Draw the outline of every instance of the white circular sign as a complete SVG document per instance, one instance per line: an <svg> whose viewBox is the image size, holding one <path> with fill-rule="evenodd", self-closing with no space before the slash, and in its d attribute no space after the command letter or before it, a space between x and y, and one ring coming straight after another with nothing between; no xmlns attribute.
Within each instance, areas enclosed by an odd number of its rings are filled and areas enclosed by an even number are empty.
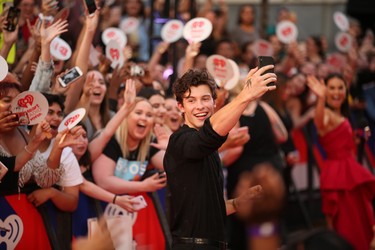
<svg viewBox="0 0 375 250"><path fill-rule="evenodd" d="M212 55L207 58L206 63L206 67L208 71L219 83L218 85L221 87L224 87L228 80L232 78L234 73L231 65L229 61L224 57L220 55Z"/></svg>
<svg viewBox="0 0 375 250"><path fill-rule="evenodd" d="M169 20L167 23L166 22L162 28L161 33L161 37L165 42L172 43L177 41L181 38L183 34L183 29L184 25L180 20L172 19L174 20Z"/></svg>
<svg viewBox="0 0 375 250"><path fill-rule="evenodd" d="M347 63L346 56L341 53L337 52L328 55L326 60L328 65L332 66L333 68L340 69Z"/></svg>
<svg viewBox="0 0 375 250"><path fill-rule="evenodd" d="M114 70L117 66L122 67L123 65L125 60L124 59L124 55L122 49L116 40L112 40L107 44L106 49L106 57L110 59L112 62L111 66Z"/></svg>
<svg viewBox="0 0 375 250"><path fill-rule="evenodd" d="M206 39L210 36L211 33L213 28L212 24L208 19L200 17L193 19L186 23L183 29L183 36L189 43L192 42L200 42Z"/></svg>
<svg viewBox="0 0 375 250"><path fill-rule="evenodd" d="M0 81L1 81L7 76L8 70L8 65L5 59L1 56L0 57Z"/></svg>
<svg viewBox="0 0 375 250"><path fill-rule="evenodd" d="M261 39L257 40L256 40L252 46L253 53L257 55L258 56L273 56L274 51L273 47L271 43L265 40Z"/></svg>
<svg viewBox="0 0 375 250"><path fill-rule="evenodd" d="M34 125L39 123L44 120L44 119L47 114L49 105L47 99L41 93L33 91L24 91L18 95L11 103L11 112L17 114L20 125Z"/></svg>
<svg viewBox="0 0 375 250"><path fill-rule="evenodd" d="M137 18L133 17L128 17L124 19L123 19L120 24L119 26L122 31L126 34L128 34L132 33L136 31L139 25L139 20Z"/></svg>
<svg viewBox="0 0 375 250"><path fill-rule="evenodd" d="M105 45L107 45L108 44L110 40L116 40L118 44L119 44L121 48L124 48L127 42L127 39L124 33L121 29L117 28L110 27L105 30L104 31L102 34L102 40Z"/></svg>
<svg viewBox="0 0 375 250"><path fill-rule="evenodd" d="M283 21L279 23L278 22L276 29L276 34L279 40L284 43L287 44L297 40L298 34L298 30L296 26L293 22L287 21Z"/></svg>
<svg viewBox="0 0 375 250"><path fill-rule="evenodd" d="M84 108L80 108L73 111L65 117L63 121L60 124L58 128L58 132L60 132L68 128L69 130L76 126L84 117L86 113L86 111Z"/></svg>
<svg viewBox="0 0 375 250"><path fill-rule="evenodd" d="M232 78L230 78L224 86L224 87L226 90L230 90L234 88L238 83L240 78L240 71L238 66L236 62L230 59L227 59L227 60L230 64L232 68L233 72L233 74Z"/></svg>
<svg viewBox="0 0 375 250"><path fill-rule="evenodd" d="M68 43L62 39L58 37L57 37L53 39L50 45L50 54L59 60L65 61L69 59L70 58L72 54L72 50Z"/></svg>
<svg viewBox="0 0 375 250"><path fill-rule="evenodd" d="M338 28L342 31L348 31L349 27L349 22L347 17L346 16L346 15L339 11L335 11L337 12L334 12L333 17L334 21Z"/></svg>
<svg viewBox="0 0 375 250"><path fill-rule="evenodd" d="M336 34L335 39L335 44L338 50L342 52L348 52L351 47L352 49L352 39L351 35L345 32L340 32Z"/></svg>

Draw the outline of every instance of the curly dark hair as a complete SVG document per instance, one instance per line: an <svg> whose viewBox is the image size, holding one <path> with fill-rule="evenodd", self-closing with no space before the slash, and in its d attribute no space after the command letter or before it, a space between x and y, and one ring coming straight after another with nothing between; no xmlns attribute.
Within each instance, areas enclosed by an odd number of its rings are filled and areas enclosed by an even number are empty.
<svg viewBox="0 0 375 250"><path fill-rule="evenodd" d="M173 84L173 92L176 97L177 102L182 104L183 102L182 101L187 90L190 94L186 97L189 97L191 93L191 89L189 89L193 86L196 87L202 85L207 85L210 89L212 96L213 99L215 100L217 96L215 91L216 87L216 85L215 81L212 77L206 70L201 70L191 69L188 71Z"/></svg>
<svg viewBox="0 0 375 250"><path fill-rule="evenodd" d="M48 102L48 105L51 106L55 103L59 105L62 111L64 112L65 107L64 104L65 100L64 96L60 95L46 93L42 93L46 98Z"/></svg>

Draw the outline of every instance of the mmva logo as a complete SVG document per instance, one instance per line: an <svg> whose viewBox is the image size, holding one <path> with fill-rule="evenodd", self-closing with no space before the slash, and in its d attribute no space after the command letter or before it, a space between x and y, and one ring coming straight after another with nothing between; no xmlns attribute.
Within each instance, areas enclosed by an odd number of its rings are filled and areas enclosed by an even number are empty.
<svg viewBox="0 0 375 250"><path fill-rule="evenodd" d="M23 233L24 230L23 225L21 218L17 215L12 215L8 216L3 222L0 218L0 244L4 242L6 243L7 249L15 249L15 248L19 242L22 237Z"/></svg>

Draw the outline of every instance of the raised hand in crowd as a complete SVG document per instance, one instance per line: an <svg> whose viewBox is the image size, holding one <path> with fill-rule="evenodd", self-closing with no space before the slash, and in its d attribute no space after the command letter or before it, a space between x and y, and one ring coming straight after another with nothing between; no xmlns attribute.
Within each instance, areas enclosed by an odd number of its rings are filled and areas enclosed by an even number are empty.
<svg viewBox="0 0 375 250"><path fill-rule="evenodd" d="M200 42L196 43L197 42L190 42L185 51L185 56L182 72L179 72L179 76L183 75L186 72L194 66L194 58L199 54L201 45L202 45Z"/></svg>
<svg viewBox="0 0 375 250"><path fill-rule="evenodd" d="M0 23L2 29L3 37L3 41L4 43L2 47L1 46L0 54L3 58L7 58L9 52L12 46L16 41L18 37L18 35L19 25L17 24L15 29L14 31L10 31L6 30L7 24L8 26L8 21L4 19Z"/></svg>
<svg viewBox="0 0 375 250"><path fill-rule="evenodd" d="M86 76L84 79L84 84L82 89L82 93L79 100L77 107L72 107L71 111L69 108L69 112L70 112L76 108L81 107L86 109L86 112L87 114L90 108L90 100L92 95L92 91L94 86L93 83L95 76L93 73L86 74ZM73 88L69 88L65 93L67 94Z"/></svg>
<svg viewBox="0 0 375 250"><path fill-rule="evenodd" d="M78 138L83 134L85 133L84 129L80 126L77 126L71 129L66 129L62 131L57 134L55 143L57 143L59 148L63 148L68 147L75 145L79 145L83 143L82 142L76 139Z"/></svg>
<svg viewBox="0 0 375 250"><path fill-rule="evenodd" d="M91 160L93 161L100 156L105 146L113 135L114 135L116 130L120 125L123 120L128 116L133 107L135 103L136 94L135 85L135 81L131 79L127 79L125 83L125 90L123 96L124 102L116 113L101 132L101 133L92 140L89 145L89 149L91 156Z"/></svg>
<svg viewBox="0 0 375 250"><path fill-rule="evenodd" d="M81 31L80 36L77 42L75 55L73 55L73 59L74 65L79 67L84 75L88 70L88 64L90 52L91 45L98 25L100 13L100 8L97 8L94 15L88 15L88 12L86 8L85 24L84 27ZM84 79L80 78L74 86L70 88L67 92L65 104L65 111L68 113L74 110L80 100L80 94L82 90L84 83ZM98 3L97 1L97 6L101 6Z"/></svg>
<svg viewBox="0 0 375 250"><path fill-rule="evenodd" d="M166 129L165 126L163 126L159 124L155 124L154 129L154 135L156 136L157 142L158 143L151 143L150 145L155 147L161 150L166 150L167 146L168 146L169 138L172 133L172 132Z"/></svg>
<svg viewBox="0 0 375 250"><path fill-rule="evenodd" d="M53 16L57 14L58 8L58 1L54 0L42 0L41 9L41 13L45 16Z"/></svg>
<svg viewBox="0 0 375 250"><path fill-rule="evenodd" d="M34 134L31 138L24 150L17 154L14 171L20 171L23 166L33 157L33 154L30 154L30 152L36 152L38 148L41 143L45 138L49 138L52 136L51 133L51 129L49 123L44 120L38 124Z"/></svg>
<svg viewBox="0 0 375 250"><path fill-rule="evenodd" d="M326 87L323 80L318 80L316 77L312 76L308 76L307 79L307 84L310 89L320 98L323 98L324 100L326 93Z"/></svg>
<svg viewBox="0 0 375 250"><path fill-rule="evenodd" d="M113 70L110 82L109 84L108 97L113 100L117 100L118 99L117 92L121 84L124 83L127 72L126 73L125 67L120 67L118 64L114 70ZM108 58L105 59L109 60Z"/></svg>
<svg viewBox="0 0 375 250"><path fill-rule="evenodd" d="M168 49L170 44L166 42L163 41L159 43L155 49L149 61L148 62L147 67L152 70L159 62L162 56Z"/></svg>
<svg viewBox="0 0 375 250"><path fill-rule="evenodd" d="M68 90L75 81L72 82L64 87L62 86L61 85L58 79L69 72L70 69L66 69L65 71L57 75L54 82L51 87L51 92L52 94L61 95L65 96Z"/></svg>
<svg viewBox="0 0 375 250"><path fill-rule="evenodd" d="M68 31L68 25L69 25L67 21L59 19L60 20L58 20L48 27L46 27L46 22L42 20L42 24L40 28L40 33L42 45L50 45L53 39L63 33Z"/></svg>
<svg viewBox="0 0 375 250"><path fill-rule="evenodd" d="M99 60L98 71L102 73L104 75L108 73L110 68L111 63L112 63L110 59L105 56L105 55L101 53L98 58Z"/></svg>

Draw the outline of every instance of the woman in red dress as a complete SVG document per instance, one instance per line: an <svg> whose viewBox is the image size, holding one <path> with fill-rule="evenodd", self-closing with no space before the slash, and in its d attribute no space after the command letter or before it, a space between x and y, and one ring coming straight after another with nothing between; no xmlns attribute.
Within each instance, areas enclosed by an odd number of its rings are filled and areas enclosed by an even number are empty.
<svg viewBox="0 0 375 250"><path fill-rule="evenodd" d="M327 157L322 166L320 180L322 199L322 205L323 213L326 215L328 226L336 231L342 236L358 250L368 249L373 236L372 227L375 223L372 202L375 192L375 179L373 175L356 161L352 129L347 118L348 109L347 92L347 86L340 75L331 75L326 78L325 82L317 80L314 76L308 77L308 85L318 98L316 105L314 121L319 135L319 141L325 150Z"/></svg>

